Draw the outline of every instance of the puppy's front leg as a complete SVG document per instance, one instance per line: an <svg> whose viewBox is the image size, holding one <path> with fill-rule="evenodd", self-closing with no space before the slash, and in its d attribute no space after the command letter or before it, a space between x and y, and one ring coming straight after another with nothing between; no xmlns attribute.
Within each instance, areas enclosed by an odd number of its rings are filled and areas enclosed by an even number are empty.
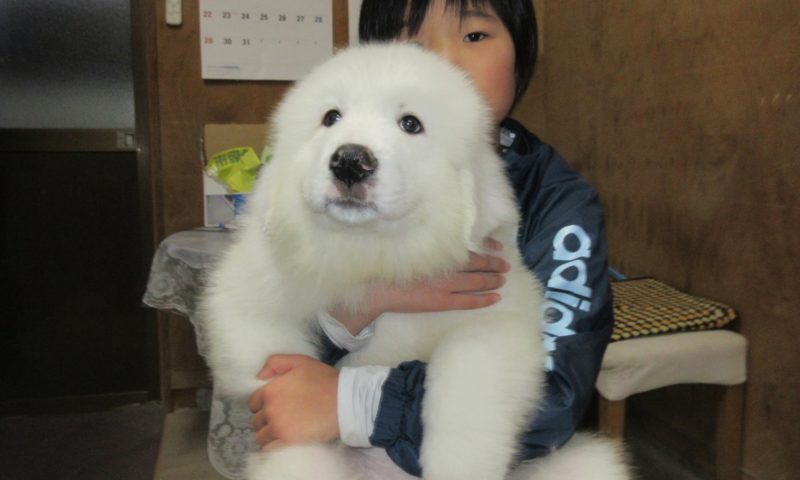
<svg viewBox="0 0 800 480"><path fill-rule="evenodd" d="M267 453L253 453L249 459L245 479L250 480L357 480L358 476L352 471L341 447L334 444L306 444L282 447Z"/></svg>
<svg viewBox="0 0 800 480"><path fill-rule="evenodd" d="M421 461L424 478L433 480L460 479L500 480L504 478L517 447L518 436L526 424L539 397L543 375L543 359L540 339L536 327L516 319L492 317L470 320L458 326L437 345L428 366L423 414L424 436L421 452Z"/></svg>

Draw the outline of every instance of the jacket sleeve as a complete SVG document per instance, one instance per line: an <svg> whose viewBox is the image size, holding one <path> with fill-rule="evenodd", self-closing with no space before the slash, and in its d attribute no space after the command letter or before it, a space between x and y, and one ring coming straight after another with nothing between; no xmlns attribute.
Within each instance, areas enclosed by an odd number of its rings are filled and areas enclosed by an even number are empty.
<svg viewBox="0 0 800 480"><path fill-rule="evenodd" d="M549 319L545 329L544 344L548 352L546 392L543 402L521 440L519 460L541 456L563 445L572 436L592 397L603 354L610 337L613 320L610 288L607 275L607 254L601 208L595 191L575 174L562 181L536 183L538 190L531 201L520 196L523 215L518 241L525 263L544 286L547 299L545 307ZM421 415L426 364L419 362L408 362L393 370L386 381L371 441L373 445L386 448L388 455L409 474L420 476L419 454L422 435Z"/></svg>
<svg viewBox="0 0 800 480"><path fill-rule="evenodd" d="M313 338L315 338L317 342L317 352L320 361L329 365L333 366L342 358L348 354L348 350L342 348L336 345L321 328L316 327L313 331Z"/></svg>

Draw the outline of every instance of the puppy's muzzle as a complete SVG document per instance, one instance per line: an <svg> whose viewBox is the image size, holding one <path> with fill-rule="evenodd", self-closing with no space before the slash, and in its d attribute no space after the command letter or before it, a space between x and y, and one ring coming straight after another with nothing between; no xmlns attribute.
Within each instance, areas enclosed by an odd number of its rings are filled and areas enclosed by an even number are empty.
<svg viewBox="0 0 800 480"><path fill-rule="evenodd" d="M364 146L355 144L346 144L341 146L332 154L329 165L330 170L336 178L346 184L348 188L355 184L359 183L370 177L374 173L378 166L378 162L371 150Z"/></svg>

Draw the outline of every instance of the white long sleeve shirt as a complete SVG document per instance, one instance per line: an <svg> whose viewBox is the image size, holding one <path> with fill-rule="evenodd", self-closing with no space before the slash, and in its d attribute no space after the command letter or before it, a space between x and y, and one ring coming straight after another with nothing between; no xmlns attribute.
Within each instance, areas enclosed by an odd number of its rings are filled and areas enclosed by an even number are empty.
<svg viewBox="0 0 800 480"><path fill-rule="evenodd" d="M353 447L371 447L369 439L373 431L375 421L380 403L383 385L390 372L390 368L385 366L364 366L360 367L342 367L339 375L337 408L341 442ZM326 312L320 312L317 317L320 327L335 345L351 352L359 350L365 345L374 332L374 325L370 324L354 337L342 324Z"/></svg>

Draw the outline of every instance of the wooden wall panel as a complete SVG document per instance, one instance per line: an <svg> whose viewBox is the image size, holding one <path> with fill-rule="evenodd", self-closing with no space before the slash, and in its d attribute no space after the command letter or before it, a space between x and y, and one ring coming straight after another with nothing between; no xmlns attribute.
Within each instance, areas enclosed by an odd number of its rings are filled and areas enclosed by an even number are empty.
<svg viewBox="0 0 800 480"><path fill-rule="evenodd" d="M153 44L148 51L148 67L151 89L149 101L151 113L151 172L153 199L154 235L156 244L172 233L201 226L203 222L201 143L204 125L211 123L260 123L265 121L289 86L291 82L266 81L204 81L201 77L198 1L183 1L183 26L167 27L164 17L164 2L157 0L141 0L147 13L149 39ZM168 409L178 406L185 406L193 401L193 387L207 386L208 380L203 371L202 360L197 355L192 330L185 318L158 312L160 353L161 397ZM334 46L339 48L347 44L347 0L333 0Z"/></svg>
<svg viewBox="0 0 800 480"><path fill-rule="evenodd" d="M157 66L160 136L160 159L154 159L158 207L163 215L163 223L158 230L165 236L177 231L202 225L202 197L201 142L203 125L210 123L263 123L289 86L290 82L268 81L231 81L205 80L201 78L198 1L183 1L183 26L170 27L165 24L163 3L152 0L157 26ZM338 48L347 44L347 0L334 0L334 43Z"/></svg>
<svg viewBox="0 0 800 480"><path fill-rule="evenodd" d="M587 0L549 0L544 14L545 49L530 97L519 110L520 117L553 145L599 189L605 207L612 264L628 275L651 275L692 293L723 301L735 307L741 315L741 330L750 340L749 379L745 412L744 469L749 479L793 478L800 470L797 400L800 396L800 360L796 346L800 331L796 308L800 281L800 125L800 3L793 0L747 0L680 2L665 0L618 0L606 3ZM681 416L680 408L711 408L713 393L692 396L698 403L677 402L668 415ZM669 403L656 405L646 399L640 410L669 407ZM706 435L711 429L697 424L695 434ZM679 400L683 393L665 393Z"/></svg>

